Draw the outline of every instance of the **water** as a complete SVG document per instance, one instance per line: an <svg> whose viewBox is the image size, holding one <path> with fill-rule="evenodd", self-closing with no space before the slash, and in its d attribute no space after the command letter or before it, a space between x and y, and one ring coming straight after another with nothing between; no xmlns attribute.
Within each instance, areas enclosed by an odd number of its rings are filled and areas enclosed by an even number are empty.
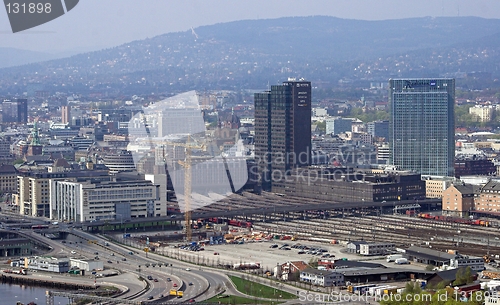
<svg viewBox="0 0 500 305"><path fill-rule="evenodd" d="M31 287L23 285L18 285L0 284L0 304L5 305L15 305L18 301L24 304L28 304L30 302L34 302L38 305L46 305L46 295L47 288L39 287ZM67 298L58 297L54 297L54 305L66 305L69 303Z"/></svg>

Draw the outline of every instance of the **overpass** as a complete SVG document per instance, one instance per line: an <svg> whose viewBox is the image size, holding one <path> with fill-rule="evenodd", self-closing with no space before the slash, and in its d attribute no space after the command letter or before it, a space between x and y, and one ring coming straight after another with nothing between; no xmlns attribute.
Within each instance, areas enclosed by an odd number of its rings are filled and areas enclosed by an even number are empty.
<svg viewBox="0 0 500 305"><path fill-rule="evenodd" d="M358 209L363 210L381 208L390 208L393 210L398 210L403 207L412 205L429 206L437 205L441 204L441 199L423 199L421 200L410 200L373 202L361 201L356 202L318 203L294 204L260 207L219 210L203 211L193 211L191 217L194 220L201 218L210 218L217 217L219 218L248 217L256 215L264 215L294 213L314 211L334 211ZM130 224L137 224L140 228L140 224L146 223L158 223L158 225L167 222L179 222L184 220L184 213L177 213L169 216L143 218L127 220L126 222L119 220L111 220L88 222L82 223L82 229L88 231L98 230L101 226L121 226L125 223Z"/></svg>

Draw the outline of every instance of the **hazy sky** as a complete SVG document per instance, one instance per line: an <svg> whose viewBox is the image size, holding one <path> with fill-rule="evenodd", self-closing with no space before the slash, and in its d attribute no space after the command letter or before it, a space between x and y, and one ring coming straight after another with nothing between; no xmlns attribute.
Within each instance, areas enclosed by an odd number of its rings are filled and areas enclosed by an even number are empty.
<svg viewBox="0 0 500 305"><path fill-rule="evenodd" d="M500 19L500 0L494 0L299 0L144 0L80 0L79 4L72 10L59 18L30 30L13 34L11 30L5 9L0 9L0 47L11 47L30 50L57 51L80 49L84 51L109 47L170 32L183 31L198 26L245 19L264 19L288 16L301 16L324 15L350 19L376 20L431 16L473 16Z"/></svg>

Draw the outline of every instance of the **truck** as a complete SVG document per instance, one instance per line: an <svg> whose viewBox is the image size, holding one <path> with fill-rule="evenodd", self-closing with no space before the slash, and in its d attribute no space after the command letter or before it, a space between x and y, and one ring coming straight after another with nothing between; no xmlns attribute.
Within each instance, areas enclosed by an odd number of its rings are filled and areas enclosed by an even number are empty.
<svg viewBox="0 0 500 305"><path fill-rule="evenodd" d="M398 259L403 258L402 254L392 254L394 255L389 255L386 257L386 261L389 262L393 262L397 260Z"/></svg>
<svg viewBox="0 0 500 305"><path fill-rule="evenodd" d="M399 258L395 260L395 263L400 265L403 264L409 264L409 261L405 258Z"/></svg>

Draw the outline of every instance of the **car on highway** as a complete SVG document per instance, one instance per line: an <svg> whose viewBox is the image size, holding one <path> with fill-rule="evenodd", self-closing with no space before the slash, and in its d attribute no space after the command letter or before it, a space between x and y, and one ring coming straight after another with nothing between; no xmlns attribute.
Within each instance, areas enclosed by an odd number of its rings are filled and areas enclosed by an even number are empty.
<svg viewBox="0 0 500 305"><path fill-rule="evenodd" d="M174 282L173 287L178 287L177 283L175 283Z"/></svg>
<svg viewBox="0 0 500 305"><path fill-rule="evenodd" d="M214 252L214 255L221 255L217 252Z"/></svg>
<svg viewBox="0 0 500 305"><path fill-rule="evenodd" d="M98 252L94 252L95 256L96 255L100 254Z"/></svg>
<svg viewBox="0 0 500 305"><path fill-rule="evenodd" d="M76 251L72 250L71 253L72 254L76 254Z"/></svg>
<svg viewBox="0 0 500 305"><path fill-rule="evenodd" d="M191 269L189 268L184 269L187 271L191 271Z"/></svg>
<svg viewBox="0 0 500 305"><path fill-rule="evenodd" d="M153 277L150 275L148 275L147 278L149 280L153 280Z"/></svg>
<svg viewBox="0 0 500 305"><path fill-rule="evenodd" d="M128 260L125 258L120 259L123 261L124 261Z"/></svg>
<svg viewBox="0 0 500 305"><path fill-rule="evenodd" d="M107 263L111 263L109 264L114 263L110 260L108 260Z"/></svg>
<svg viewBox="0 0 500 305"><path fill-rule="evenodd" d="M167 282L170 282L172 280L169 278L167 278Z"/></svg>
<svg viewBox="0 0 500 305"><path fill-rule="evenodd" d="M156 278L155 277L153 281L155 282L158 282L158 279Z"/></svg>
<svg viewBox="0 0 500 305"><path fill-rule="evenodd" d="M194 284L191 282L190 281L188 285L191 286Z"/></svg>
<svg viewBox="0 0 500 305"><path fill-rule="evenodd" d="M149 296L148 299L149 300L151 300L155 298L153 296Z"/></svg>
<svg viewBox="0 0 500 305"><path fill-rule="evenodd" d="M191 299L187 302L191 303L195 303L195 300L193 299Z"/></svg>
<svg viewBox="0 0 500 305"><path fill-rule="evenodd" d="M276 244L274 244L269 247L271 248L278 248L278 245Z"/></svg>

